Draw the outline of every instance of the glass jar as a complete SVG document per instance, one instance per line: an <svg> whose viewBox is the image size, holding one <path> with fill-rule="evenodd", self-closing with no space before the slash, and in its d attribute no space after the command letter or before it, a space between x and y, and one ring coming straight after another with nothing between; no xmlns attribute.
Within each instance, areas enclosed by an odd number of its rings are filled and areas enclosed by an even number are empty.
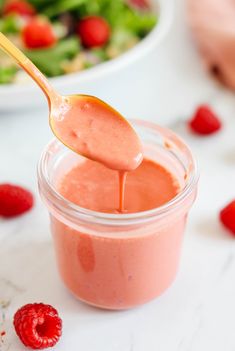
<svg viewBox="0 0 235 351"><path fill-rule="evenodd" d="M67 200L58 193L57 186L61 178L77 163L80 156L74 153L56 140L52 141L45 149L39 162L38 173L39 189L41 196L47 207L50 214L51 228L59 272L64 283L71 292L82 301L95 306L108 309L127 309L148 302L163 293L170 285L174 279L178 268L183 236L188 212L196 197L198 175L195 162L190 150L180 138L170 130L158 126L152 123L136 120L131 122L143 142L144 148L144 156L164 166L176 177L180 185L180 192L172 200L160 207L147 211L129 214L116 214L102 213L82 208Z"/></svg>

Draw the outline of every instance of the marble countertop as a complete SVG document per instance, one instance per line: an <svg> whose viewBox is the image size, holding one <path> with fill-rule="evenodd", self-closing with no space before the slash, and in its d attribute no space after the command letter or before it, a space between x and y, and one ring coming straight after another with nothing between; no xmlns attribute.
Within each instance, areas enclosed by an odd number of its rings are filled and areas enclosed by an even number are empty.
<svg viewBox="0 0 235 351"><path fill-rule="evenodd" d="M218 220L218 212L235 194L234 176L235 168L235 102L234 95L223 89L210 79L204 71L185 25L182 1L178 1L174 23L171 31L163 44L145 61L145 65L136 64L128 70L128 74L118 76L111 88L101 93L102 97L107 99L129 117L143 118L171 127L184 138L191 147L198 160L201 175L197 200L190 214L184 242L180 268L177 278L171 288L161 297L146 305L129 311L119 312L108 312L92 308L78 301L69 294L60 281L56 269L47 212L37 194L36 175L36 164L43 147L51 137L47 122L47 114L45 106L40 109L9 114L1 112L0 121L0 181L10 181L26 185L36 194L36 204L33 210L24 216L10 220L0 220L0 331L6 330L6 334L0 341L0 351L23 351L24 347L20 343L14 333L12 319L14 312L21 306L29 302L41 301L57 306L64 323L63 336L55 349L59 351L141 351L145 350L170 351L235 351L235 240L223 229ZM220 133L209 138L199 138L188 133L183 122L198 104L203 102L210 103L224 121L224 128Z"/></svg>

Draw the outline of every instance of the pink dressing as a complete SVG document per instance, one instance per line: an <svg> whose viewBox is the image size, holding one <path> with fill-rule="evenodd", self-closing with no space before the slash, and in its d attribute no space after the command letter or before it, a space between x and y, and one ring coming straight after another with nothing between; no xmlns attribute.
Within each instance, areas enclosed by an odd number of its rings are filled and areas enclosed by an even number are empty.
<svg viewBox="0 0 235 351"><path fill-rule="evenodd" d="M110 232L116 231L117 236L113 235L109 237L89 235L83 227L78 231L58 220L52 216L52 230L60 273L64 282L74 295L89 303L100 307L117 309L128 308L145 302L160 294L169 286L175 275L177 269L180 249L185 221L185 217L181 216L175 221L165 226L160 231L147 225L142 227L140 236L128 237L128 231L121 239L118 234L120 228L109 227ZM96 162L83 159L62 178L58 186L59 193L68 200L84 208L101 212L116 213L119 206L119 180L118 173ZM180 189L177 178L161 165L145 158L140 166L134 171L127 173L125 188L125 213L134 213L153 209L166 203L176 196Z"/></svg>
<svg viewBox="0 0 235 351"><path fill-rule="evenodd" d="M163 166L145 158L140 166L135 170L126 174L125 191L125 199L124 203L120 204L119 191L123 191L123 184L120 188L120 180L117 172L104 166L99 163L85 159L68 172L60 182L59 191L62 196L68 200L84 208L100 212L116 213L121 206L124 213L134 213L149 210L160 206L171 200L179 191L180 187L176 178L167 170Z"/></svg>

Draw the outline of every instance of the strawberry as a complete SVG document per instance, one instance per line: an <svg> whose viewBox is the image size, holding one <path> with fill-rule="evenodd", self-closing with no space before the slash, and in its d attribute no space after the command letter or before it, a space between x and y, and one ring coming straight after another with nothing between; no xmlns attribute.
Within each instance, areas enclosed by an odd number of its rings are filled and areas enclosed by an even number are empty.
<svg viewBox="0 0 235 351"><path fill-rule="evenodd" d="M4 15L13 14L17 14L21 16L30 17L35 15L36 14L36 10L35 9L31 4L26 1L22 0L9 0L11 1L7 1L3 7L3 13Z"/></svg>
<svg viewBox="0 0 235 351"><path fill-rule="evenodd" d="M0 184L0 216L7 217L11 217L20 215L27 211L31 209L33 205L33 197L31 193L27 190L19 186L14 185L5 183L4 184Z"/></svg>
<svg viewBox="0 0 235 351"><path fill-rule="evenodd" d="M222 124L220 120L213 111L209 107L205 105L200 105L202 106L199 106L195 113L193 117L188 123L189 126L192 131L197 134L203 135L207 135L212 134L218 131L222 126Z"/></svg>
<svg viewBox="0 0 235 351"><path fill-rule="evenodd" d="M22 38L24 43L26 47L33 49L34 48L41 48L50 47L54 45L57 41L57 39L54 33L52 25L48 22L44 20L36 18L34 18L26 24L22 32Z"/></svg>
<svg viewBox="0 0 235 351"><path fill-rule="evenodd" d="M95 47L101 47L105 45L108 41L110 36L110 29L109 25L105 19L101 17L97 16L90 16L84 18L78 23L77 28L77 33L79 36L83 45L88 48Z"/></svg>
<svg viewBox="0 0 235 351"><path fill-rule="evenodd" d="M225 207L221 210L219 215L220 219L220 220L227 229L235 236L235 200L233 200Z"/></svg>

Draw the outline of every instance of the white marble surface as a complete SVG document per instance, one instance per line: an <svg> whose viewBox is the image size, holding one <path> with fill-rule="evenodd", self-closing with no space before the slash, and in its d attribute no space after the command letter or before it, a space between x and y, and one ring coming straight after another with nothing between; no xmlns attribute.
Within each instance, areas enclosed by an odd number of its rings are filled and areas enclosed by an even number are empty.
<svg viewBox="0 0 235 351"><path fill-rule="evenodd" d="M36 193L36 205L30 213L16 219L0 222L0 331L4 329L7 333L0 345L0 351L23 351L24 347L20 343L14 333L12 325L13 314L20 306L28 302L41 301L52 304L58 308L64 323L63 337L55 349L66 351L141 351L145 350L170 351L235 351L235 242L220 225L217 218L218 210L235 195L234 177L235 167L235 100L233 95L216 85L204 72L185 26L181 0L179 0L173 27L164 45L147 59L144 67L136 66L132 67L127 74L117 77L107 90L98 92L100 96L107 99L128 116L145 118L172 127L185 138L197 156L201 172L198 198L189 218L183 249L180 270L176 280L172 286L163 296L148 304L139 308L123 312L107 312L89 307L75 300L63 287L57 273L49 230L47 213L37 194L36 181L36 164L42 149L51 136L47 123L46 109L10 114L0 114L0 181L10 181L26 185ZM196 105L202 102L210 102L224 121L224 128L222 132L212 137L203 139L190 135L184 127L183 122L174 123L174 119L183 121L191 113ZM8 308L3 304L9 303Z"/></svg>

